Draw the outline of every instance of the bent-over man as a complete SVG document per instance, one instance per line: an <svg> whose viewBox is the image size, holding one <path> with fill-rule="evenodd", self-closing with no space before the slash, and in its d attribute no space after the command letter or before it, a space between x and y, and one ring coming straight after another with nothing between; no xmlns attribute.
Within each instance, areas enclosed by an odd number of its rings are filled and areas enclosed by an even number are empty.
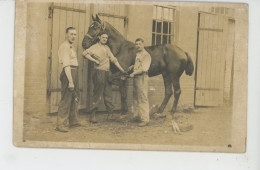
<svg viewBox="0 0 260 170"><path fill-rule="evenodd" d="M133 96L134 100L134 118L132 118L136 121L142 121L137 125L141 127L148 125L149 121L149 104L147 94L148 96L148 72L151 62L151 57L149 53L144 49L144 40L140 38L137 38L135 42L136 47L138 51L136 55L135 64L129 67L129 71L133 69L133 73L130 74L130 77L134 77L134 92Z"/></svg>
<svg viewBox="0 0 260 170"><path fill-rule="evenodd" d="M87 49L83 52L83 56L89 60L95 63L94 67L93 76L93 82L94 86L92 100L91 108L90 109L91 113L90 118L90 122L94 123L98 123L97 122L95 115L96 111L98 110L98 106L102 100L101 100L103 95L103 97L105 106L108 113L108 115L107 119L111 119L114 106L112 102L112 82L108 79L110 79L110 62L113 62L118 69L122 72L125 73L124 69L121 67L117 60L112 53L110 49L106 44L108 40L108 34L104 32L101 32L98 37L99 38L99 42L93 45L89 48Z"/></svg>

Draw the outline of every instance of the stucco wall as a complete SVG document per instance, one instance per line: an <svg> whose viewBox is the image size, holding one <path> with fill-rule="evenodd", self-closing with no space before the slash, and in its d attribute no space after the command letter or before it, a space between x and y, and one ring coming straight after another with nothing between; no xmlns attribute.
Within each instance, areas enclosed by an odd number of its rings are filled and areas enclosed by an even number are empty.
<svg viewBox="0 0 260 170"><path fill-rule="evenodd" d="M26 56L25 67L26 65L25 72L25 90L24 110L26 113L34 112L32 113L41 112L47 112L46 94L47 80L47 62L48 58L47 51L48 24L48 3L28 3L27 25L26 42Z"/></svg>
<svg viewBox="0 0 260 170"><path fill-rule="evenodd" d="M144 39L145 43L146 47L147 46L151 45L152 37L152 22L153 10L153 6L144 6L134 5L136 6L130 5L129 8L128 12L129 20L128 25L127 38L128 40L133 42L138 38L140 37Z"/></svg>
<svg viewBox="0 0 260 170"><path fill-rule="evenodd" d="M198 16L198 8L192 7L180 7L179 9L178 32L178 39L176 39L176 44L180 47L185 51L189 53L195 66L196 60L197 37ZM193 105L194 101L195 74L195 69L194 72L192 76L187 76L185 73L182 75L180 83L181 83L182 92L180 100L180 105Z"/></svg>

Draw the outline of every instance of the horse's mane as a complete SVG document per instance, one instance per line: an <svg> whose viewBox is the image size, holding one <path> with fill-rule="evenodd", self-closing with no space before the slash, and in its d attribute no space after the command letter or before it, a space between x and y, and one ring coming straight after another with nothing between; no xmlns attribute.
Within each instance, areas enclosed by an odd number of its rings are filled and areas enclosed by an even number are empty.
<svg viewBox="0 0 260 170"><path fill-rule="evenodd" d="M111 28L125 40L126 40L124 36L113 26L109 23L105 21L103 21L105 24L110 26L110 28Z"/></svg>

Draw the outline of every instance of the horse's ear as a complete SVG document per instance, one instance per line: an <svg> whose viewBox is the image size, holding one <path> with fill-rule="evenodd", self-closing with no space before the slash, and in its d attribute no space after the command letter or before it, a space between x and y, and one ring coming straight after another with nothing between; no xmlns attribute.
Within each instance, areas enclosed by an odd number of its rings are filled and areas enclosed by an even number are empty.
<svg viewBox="0 0 260 170"><path fill-rule="evenodd" d="M96 21L96 19L92 13L92 20L95 21Z"/></svg>
<svg viewBox="0 0 260 170"><path fill-rule="evenodd" d="M102 22L98 15L96 13L96 21L100 23L101 25L102 23Z"/></svg>

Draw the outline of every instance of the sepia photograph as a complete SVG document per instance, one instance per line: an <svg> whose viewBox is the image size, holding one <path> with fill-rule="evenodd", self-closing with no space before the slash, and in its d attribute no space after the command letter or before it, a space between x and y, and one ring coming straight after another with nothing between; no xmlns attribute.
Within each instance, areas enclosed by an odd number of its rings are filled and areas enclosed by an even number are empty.
<svg viewBox="0 0 260 170"><path fill-rule="evenodd" d="M109 149L126 150L152 150L175 151L220 152L242 153L246 152L247 127L247 92L248 48L248 5L239 3L184 2L143 1L82 1L78 0L58 1L15 1L15 21L14 86L14 111L13 142L15 146L24 147Z"/></svg>

